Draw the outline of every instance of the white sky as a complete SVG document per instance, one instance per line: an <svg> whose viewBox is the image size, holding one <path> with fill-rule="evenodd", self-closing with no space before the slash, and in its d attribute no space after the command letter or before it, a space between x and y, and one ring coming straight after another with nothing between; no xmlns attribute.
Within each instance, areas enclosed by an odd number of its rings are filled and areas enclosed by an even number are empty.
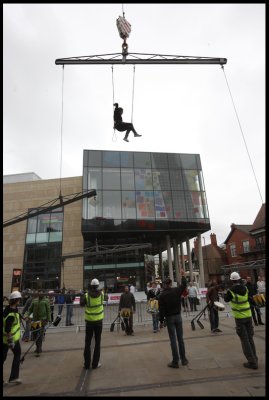
<svg viewBox="0 0 269 400"><path fill-rule="evenodd" d="M130 137L130 143L123 142L123 133L117 132L117 141L113 142L113 98L111 65L66 65L64 69L64 103L62 149L62 177L82 176L83 149L97 149L200 154L202 165L212 230L203 235L208 245L210 232L216 233L219 245L228 237L231 224L252 224L261 206L262 202L244 142L245 139L262 196L265 203L265 4L124 4L125 18L132 24L132 31L128 40L129 52L227 58L224 68L244 135L243 139L221 65L136 65L133 119L134 125L141 138ZM122 42L116 26L116 20L122 13L122 3L112 4L3 4L3 80L4 84L3 153L3 175L35 171L43 179L60 178L62 82L62 65L55 65L55 59L68 57L120 53ZM114 65L115 100L124 108L123 120L127 122L131 120L133 65Z"/></svg>

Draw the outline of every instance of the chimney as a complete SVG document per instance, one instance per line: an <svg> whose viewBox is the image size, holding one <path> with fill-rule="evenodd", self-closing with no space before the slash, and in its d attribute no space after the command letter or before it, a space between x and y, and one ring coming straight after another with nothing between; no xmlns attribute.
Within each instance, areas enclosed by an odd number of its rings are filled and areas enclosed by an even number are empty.
<svg viewBox="0 0 269 400"><path fill-rule="evenodd" d="M216 235L213 233L210 234L211 244L217 246L217 242Z"/></svg>

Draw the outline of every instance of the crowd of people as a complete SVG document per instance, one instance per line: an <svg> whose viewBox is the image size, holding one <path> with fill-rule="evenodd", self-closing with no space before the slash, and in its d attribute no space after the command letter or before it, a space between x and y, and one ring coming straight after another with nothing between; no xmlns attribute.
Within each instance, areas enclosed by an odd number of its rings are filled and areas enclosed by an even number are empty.
<svg viewBox="0 0 269 400"><path fill-rule="evenodd" d="M20 332L20 326L23 319L25 321L23 341L34 340L36 346L35 353L38 358L42 352L42 346L47 325L54 321L54 307L58 305L58 318L62 313L65 304L66 310L66 327L71 325L74 296L74 291L70 288L66 294L64 289L58 293L50 290L46 296L41 290L34 292L25 289L23 296L17 291L12 292L8 298L2 299L7 302L3 314L3 362L5 362L9 348L13 353L13 360L9 379L9 383L20 384L19 372L21 359ZM256 325L264 325L255 296L260 295L265 299L265 281L261 276L256 283L252 283L250 275L245 280L241 278L238 272L231 272L230 277L231 286L226 290L214 280L209 283L206 295L206 306L208 310L211 333L222 333L219 327L219 310L216 305L221 298L231 306L231 311L235 320L236 332L240 340L243 353L247 360L242 366L251 369L258 369L258 358L253 338L254 332L252 321ZM165 279L162 284L154 281L147 284L145 291L147 298L147 310L152 316L152 328L154 334L167 327L172 355L172 361L167 364L169 368L179 368L180 361L183 366L188 365L185 348L181 310L187 303L181 299L187 297L191 311L197 311L196 305L199 298L199 292L194 282L187 282L183 268L181 274L181 282L174 286L170 278ZM100 288L98 279L94 278L89 285L88 290L80 296L80 304L84 309L84 317L86 326L84 354L84 369L96 369L101 367L100 359L101 355L101 342L104 314L104 303L108 298L107 293ZM125 335L134 335L133 322L133 315L136 311L135 286L126 285L120 297L118 309L119 317L123 319ZM91 354L91 344L93 336L95 340L93 354ZM24 306L20 315L18 310L19 306Z"/></svg>

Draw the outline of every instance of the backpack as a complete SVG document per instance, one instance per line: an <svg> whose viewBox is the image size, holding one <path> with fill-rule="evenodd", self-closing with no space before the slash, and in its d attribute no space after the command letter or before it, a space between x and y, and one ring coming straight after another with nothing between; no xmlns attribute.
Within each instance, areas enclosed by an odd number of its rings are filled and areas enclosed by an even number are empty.
<svg viewBox="0 0 269 400"><path fill-rule="evenodd" d="M158 300L152 298L151 300L150 298L147 304L147 312L150 313L158 313Z"/></svg>

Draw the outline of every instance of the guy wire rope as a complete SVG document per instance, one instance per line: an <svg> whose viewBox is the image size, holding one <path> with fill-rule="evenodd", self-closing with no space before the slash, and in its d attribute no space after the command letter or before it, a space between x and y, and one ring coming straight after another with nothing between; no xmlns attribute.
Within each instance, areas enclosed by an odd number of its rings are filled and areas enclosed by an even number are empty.
<svg viewBox="0 0 269 400"><path fill-rule="evenodd" d="M245 138L243 132L243 131L238 115L233 98L231 92L226 75L224 70L224 66L222 65L221 65L227 85L230 95L233 105L237 119L240 129L243 139L246 149L249 159L253 173L257 186L262 203L263 203L263 200L259 186L254 169L250 155L248 149Z"/></svg>
<svg viewBox="0 0 269 400"><path fill-rule="evenodd" d="M133 112L134 98L134 94L135 78L135 64L133 67L133 83L132 98L132 106L131 119L131 123L133 123Z"/></svg>
<svg viewBox="0 0 269 400"><path fill-rule="evenodd" d="M112 115L114 115L114 100L115 102L114 97L115 97L114 94L114 74L113 65L111 66L112 72L112 84L113 100L113 110ZM113 127L114 131L112 138L112 141L115 142L117 141L117 135L116 137L115 127L114 129ZM114 117L113 119L113 126L114 124Z"/></svg>
<svg viewBox="0 0 269 400"><path fill-rule="evenodd" d="M62 75L62 102L61 119L61 139L60 162L60 191L59 196L61 199L62 195L61 190L61 186L62 168L62 147L63 129L63 101L64 95L63 97L64 89L64 66L63 64Z"/></svg>

